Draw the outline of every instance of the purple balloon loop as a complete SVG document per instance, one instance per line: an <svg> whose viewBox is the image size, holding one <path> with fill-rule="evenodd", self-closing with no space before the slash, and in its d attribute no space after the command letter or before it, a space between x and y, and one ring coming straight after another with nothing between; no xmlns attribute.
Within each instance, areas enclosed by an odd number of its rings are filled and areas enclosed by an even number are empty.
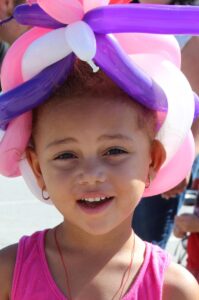
<svg viewBox="0 0 199 300"><path fill-rule="evenodd" d="M195 104L195 109L194 118L194 122L199 116L199 96L194 92L193 92Z"/></svg>
<svg viewBox="0 0 199 300"><path fill-rule="evenodd" d="M132 61L120 46L118 42L113 38L111 36L105 35L96 34L97 48L97 52L94 60L99 67L122 89L131 97L138 102L144 106L150 109L158 111L167 112L168 108L168 103L167 98L162 88L149 76L139 67L132 62Z"/></svg>
<svg viewBox="0 0 199 300"><path fill-rule="evenodd" d="M71 69L74 64L74 55L70 53L70 55L56 63L50 66L28 81L8 92L1 94L0 99L0 128L5 129L8 123L14 118L36 107L45 101L56 90L58 86L62 84L70 73Z"/></svg>
<svg viewBox="0 0 199 300"><path fill-rule="evenodd" d="M32 4L31 6L26 4L22 4L22 5L17 6L14 11L13 16L17 22L23 25L35 26L39 27L56 29L59 28L64 27L67 25L57 21L50 16L37 4Z"/></svg>
<svg viewBox="0 0 199 300"><path fill-rule="evenodd" d="M96 33L101 33L105 34L110 33L124 33L131 32L144 33L179 34L199 34L199 7L195 6L165 5L133 4L119 5L115 4L94 9L86 13L83 19Z"/></svg>

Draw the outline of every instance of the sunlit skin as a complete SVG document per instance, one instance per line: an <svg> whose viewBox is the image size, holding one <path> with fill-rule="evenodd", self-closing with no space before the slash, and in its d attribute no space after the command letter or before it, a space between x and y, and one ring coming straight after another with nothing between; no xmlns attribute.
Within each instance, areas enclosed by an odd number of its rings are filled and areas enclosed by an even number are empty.
<svg viewBox="0 0 199 300"><path fill-rule="evenodd" d="M145 128L138 128L137 113L131 103L111 100L107 101L100 99L85 99L69 104L65 102L57 105L55 109L46 107L40 115L40 120L37 126L37 133L35 137L36 151L30 151L32 164L40 187L45 187L55 205L65 218L65 230L69 232L78 229L78 238L81 234L102 235L107 234L124 223L126 232L131 232L131 220L133 212L144 191L149 172L153 173L151 157L151 141ZM100 213L89 215L79 208L76 201L91 193L115 197L108 207Z"/></svg>

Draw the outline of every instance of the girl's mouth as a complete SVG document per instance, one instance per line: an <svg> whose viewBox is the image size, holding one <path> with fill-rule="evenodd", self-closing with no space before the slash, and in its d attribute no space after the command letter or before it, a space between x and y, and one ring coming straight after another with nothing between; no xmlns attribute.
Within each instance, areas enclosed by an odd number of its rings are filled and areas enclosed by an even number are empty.
<svg viewBox="0 0 199 300"><path fill-rule="evenodd" d="M77 200L78 205L83 211L92 213L96 213L101 211L110 205L111 202L113 201L114 197L100 197L102 198L96 197L98 198L89 198L81 199Z"/></svg>

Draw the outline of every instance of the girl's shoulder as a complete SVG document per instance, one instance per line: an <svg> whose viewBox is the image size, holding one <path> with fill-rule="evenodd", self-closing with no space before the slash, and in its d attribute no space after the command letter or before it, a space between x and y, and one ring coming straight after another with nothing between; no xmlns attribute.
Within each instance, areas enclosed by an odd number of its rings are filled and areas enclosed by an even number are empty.
<svg viewBox="0 0 199 300"><path fill-rule="evenodd" d="M10 298L10 294L12 283L13 274L15 265L16 258L17 254L18 244L14 244L0 250L0 299L3 300L9 300Z"/></svg>
<svg viewBox="0 0 199 300"><path fill-rule="evenodd" d="M163 290L163 300L199 300L199 286L192 274L183 267L177 264L172 262L168 267L165 273L164 285Z"/></svg>

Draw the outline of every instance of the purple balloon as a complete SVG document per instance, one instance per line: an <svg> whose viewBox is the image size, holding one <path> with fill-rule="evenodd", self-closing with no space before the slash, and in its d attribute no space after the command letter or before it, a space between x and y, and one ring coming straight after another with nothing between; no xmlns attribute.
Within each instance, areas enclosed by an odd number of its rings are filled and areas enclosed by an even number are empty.
<svg viewBox="0 0 199 300"><path fill-rule="evenodd" d="M149 76L140 68L136 66L116 41L109 36L102 35L96 34L97 47L97 51L96 55L94 59L97 65L121 88L130 96L136 101L150 109L164 112L168 110L168 104L166 96L162 88Z"/></svg>
<svg viewBox="0 0 199 300"><path fill-rule="evenodd" d="M74 63L74 55L72 54L54 64L50 66L41 72L30 80L24 83L10 91L7 92L0 95L0 128L4 129L9 122L9 121L25 112L31 110L39 105L45 101L57 88L60 85L64 82L69 74Z"/></svg>
<svg viewBox="0 0 199 300"><path fill-rule="evenodd" d="M194 91L194 95L195 107L194 120L198 118L199 116L199 97Z"/></svg>
<svg viewBox="0 0 199 300"><path fill-rule="evenodd" d="M47 28L51 28L55 29L66 26L66 25L59 22L54 19L50 16L36 4L32 4L31 6L26 4L22 4L24 5L20 5L15 8L13 16L17 22L23 25L35 26Z"/></svg>
<svg viewBox="0 0 199 300"><path fill-rule="evenodd" d="M97 33L101 33L105 34L110 33L114 33L131 32L173 34L199 34L199 7L195 6L183 6L159 5L129 4L124 5L111 5L98 8L91 10L85 15L83 20Z"/></svg>

